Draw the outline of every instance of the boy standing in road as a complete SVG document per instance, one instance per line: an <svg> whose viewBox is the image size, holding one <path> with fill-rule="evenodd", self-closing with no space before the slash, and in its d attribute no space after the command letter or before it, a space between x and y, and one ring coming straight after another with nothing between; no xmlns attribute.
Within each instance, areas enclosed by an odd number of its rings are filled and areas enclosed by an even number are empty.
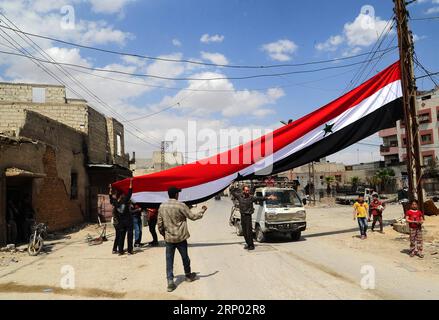
<svg viewBox="0 0 439 320"><path fill-rule="evenodd" d="M411 203L411 208L405 213L406 220L409 224L410 234L410 257L417 255L421 258L425 257L422 252L423 250L422 225L424 221L424 216L422 212L418 208L418 201L414 199Z"/></svg>
<svg viewBox="0 0 439 320"><path fill-rule="evenodd" d="M380 225L380 233L383 233L383 222L382 215L384 208L383 204L379 199L378 193L373 193L372 196L372 200L370 204L370 212L373 218L373 220L371 230L373 233L376 222L378 221Z"/></svg>
<svg viewBox="0 0 439 320"><path fill-rule="evenodd" d="M357 201L354 205L354 210L353 214L354 214L353 220L357 219L359 226L361 238L363 240L367 238L367 231L368 225L367 221L368 209L368 204L364 202L364 198L363 196L359 196Z"/></svg>

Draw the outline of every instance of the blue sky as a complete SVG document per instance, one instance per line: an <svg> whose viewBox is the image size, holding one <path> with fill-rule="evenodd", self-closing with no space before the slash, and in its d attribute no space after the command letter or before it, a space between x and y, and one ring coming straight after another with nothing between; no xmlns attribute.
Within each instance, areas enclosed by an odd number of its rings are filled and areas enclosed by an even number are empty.
<svg viewBox="0 0 439 320"><path fill-rule="evenodd" d="M224 64L247 65L266 65L284 63L299 63L364 53L370 50L392 14L393 4L392 0L358 1L347 0L329 1L280 1L256 0L240 1L162 0L158 1L124 0L107 1L101 0L18 0L14 1L0 1L0 9L23 30L102 48L177 59L186 59ZM98 73L94 74L150 85L187 89L229 90L225 92L198 92L174 89L159 89L108 80L71 70L75 76L114 108L125 121L156 112L180 102L179 106L169 109L154 116L132 122L136 128L127 123L125 127L153 143L147 144L127 134L127 150L136 150L139 155L148 156L170 128L186 128L188 119L195 120L203 127L215 129L234 127L273 128L279 124L279 120L296 119L331 101L344 92L360 66L318 72L248 80L225 80L213 82L163 81ZM219 76L228 77L319 68L314 66L263 70L250 70L192 66L188 64L157 62L111 55L73 47L46 40L34 39L57 61L130 72L156 74L172 77L206 77ZM416 39L416 51L421 62L431 71L439 71L439 64L437 60L439 20L411 21L411 26ZM56 82L23 58L0 55L0 78L6 81ZM379 159L378 147L356 145L329 158L350 163L357 162L358 155L363 162ZM423 0L409 6L413 18L435 17L439 15L439 0ZM382 58L373 70L369 68L364 72L370 76L399 58L396 49ZM74 28L65 30L59 26L66 14L62 7L74 10ZM383 48L397 44L395 34L392 30L383 43ZM364 59L360 58L326 64L321 66L338 66ZM433 83L426 79L418 82L420 89L432 89ZM365 20L365 5L369 5L370 20ZM379 144L379 139L372 137L365 142ZM112 114L101 106L96 105L103 113ZM364 29L363 21L374 23ZM84 92L84 97L94 103ZM7 45L3 38L0 44Z"/></svg>

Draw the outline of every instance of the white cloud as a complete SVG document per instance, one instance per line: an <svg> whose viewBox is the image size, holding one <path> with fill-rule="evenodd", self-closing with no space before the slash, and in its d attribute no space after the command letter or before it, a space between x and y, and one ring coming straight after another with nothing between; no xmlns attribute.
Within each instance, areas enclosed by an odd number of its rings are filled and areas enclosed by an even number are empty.
<svg viewBox="0 0 439 320"><path fill-rule="evenodd" d="M297 51L298 47L293 41L287 39L284 39L274 42L262 45L262 50L266 52L273 60L282 61L287 61L291 60L291 55Z"/></svg>
<svg viewBox="0 0 439 320"><path fill-rule="evenodd" d="M157 60L147 66L146 71L147 74L151 74L166 77L177 77L182 74L185 70L185 64L176 62L172 62L164 61ZM158 57L160 58L179 60L183 57L182 53L172 53L174 54L162 55Z"/></svg>
<svg viewBox="0 0 439 320"><path fill-rule="evenodd" d="M275 42L267 43L262 46L262 50L266 52L270 57L272 59L278 61L287 61L291 60L291 55L297 51L298 47L293 41L287 39L283 39Z"/></svg>
<svg viewBox="0 0 439 320"><path fill-rule="evenodd" d="M345 23L341 34L330 36L326 41L318 43L315 48L320 51L326 51L333 52L342 48L343 51L342 56L348 56L357 54L365 47L367 47L375 43L380 36L388 31L390 35L396 31L388 29L391 25L388 21L383 20L379 17L374 17L361 13L353 20L355 21Z"/></svg>
<svg viewBox="0 0 439 320"><path fill-rule="evenodd" d="M224 35L214 34L216 35L210 35L206 33L201 36L200 41L203 43L210 43L215 42L219 43L223 42L224 38L225 38Z"/></svg>
<svg viewBox="0 0 439 320"><path fill-rule="evenodd" d="M362 14L360 13L353 22L349 22L344 25L344 34L346 38L348 45L353 46L361 46L365 47L371 45L378 39L380 35L388 31L391 24L386 20L382 20L378 17L371 18L369 15ZM390 34L392 34L395 32L391 29Z"/></svg>
<svg viewBox="0 0 439 320"><path fill-rule="evenodd" d="M429 37L426 36L424 35L419 36L416 34L413 35L413 41L415 42L419 42L417 41L423 40Z"/></svg>
<svg viewBox="0 0 439 320"><path fill-rule="evenodd" d="M201 55L202 59L207 60L214 64L222 65L226 65L229 63L227 59L223 54L217 53L213 53L201 51Z"/></svg>
<svg viewBox="0 0 439 320"><path fill-rule="evenodd" d="M120 13L126 5L135 1L136 0L89 0L92 7L92 10L97 13L111 14L116 13Z"/></svg>
<svg viewBox="0 0 439 320"><path fill-rule="evenodd" d="M284 96L283 90L278 88L272 88L264 92L248 90L236 90L232 82L226 79L222 80L208 81L189 81L188 89L205 90L214 90L218 91L200 91L189 93L186 91L180 91L174 96L168 96L163 99L160 104L155 107L159 109L180 102L180 110L182 110L187 114L192 115L205 116L216 113L220 113L225 117L233 117L241 115L249 115L260 116L267 113L259 109L267 109L267 105L273 105L279 99ZM203 72L198 74L194 74L193 77L200 78L224 77L222 73Z"/></svg>
<svg viewBox="0 0 439 320"><path fill-rule="evenodd" d="M324 42L316 44L315 48L320 51L335 51L339 48L337 47L344 42L344 40L343 36L339 35L335 35L337 36L332 36Z"/></svg>
<svg viewBox="0 0 439 320"><path fill-rule="evenodd" d="M182 45L181 41L175 38L176 39L172 39L172 44L177 47L181 47Z"/></svg>
<svg viewBox="0 0 439 320"><path fill-rule="evenodd" d="M430 14L439 13L439 7L432 7L426 10L426 14Z"/></svg>
<svg viewBox="0 0 439 320"><path fill-rule="evenodd" d="M0 2L0 8L8 18L16 24L21 30L57 38L62 38L63 40L77 42L88 45L114 43L122 45L128 40L133 38L132 34L117 29L104 20L95 21L81 19L76 14L73 29L67 29L63 28L62 23L65 16L60 10L63 5L79 3L81 0L64 1L62 0L40 0L35 2L24 0L4 0ZM46 40L37 39L38 44L46 48L52 45Z"/></svg>

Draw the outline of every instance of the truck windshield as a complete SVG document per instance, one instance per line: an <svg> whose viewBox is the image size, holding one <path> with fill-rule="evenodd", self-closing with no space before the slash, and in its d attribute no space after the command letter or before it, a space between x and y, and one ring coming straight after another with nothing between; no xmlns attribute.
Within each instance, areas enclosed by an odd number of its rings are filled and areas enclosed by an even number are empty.
<svg viewBox="0 0 439 320"><path fill-rule="evenodd" d="M293 207L302 206L302 203L296 192L293 190L278 190L274 191L267 191L266 193L266 197L272 195L276 196L277 200L273 200L267 199L266 202L267 207Z"/></svg>

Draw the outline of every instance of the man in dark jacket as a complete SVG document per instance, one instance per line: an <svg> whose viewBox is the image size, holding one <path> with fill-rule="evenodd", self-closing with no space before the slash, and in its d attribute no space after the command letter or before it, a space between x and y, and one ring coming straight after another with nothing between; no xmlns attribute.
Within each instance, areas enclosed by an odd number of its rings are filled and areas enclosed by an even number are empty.
<svg viewBox="0 0 439 320"><path fill-rule="evenodd" d="M112 189L110 184L110 200L113 207L113 224L115 221L116 233L116 238L119 255L124 255L124 246L125 238L127 235L128 247L128 254L133 254L133 218L130 212L129 208L129 204L132 194L132 179L131 177L128 194L126 195L119 193L117 197L112 196Z"/></svg>
<svg viewBox="0 0 439 320"><path fill-rule="evenodd" d="M245 184L241 193L238 188L231 188L230 191L232 195L239 204L238 206L240 211L241 217L241 222L243 233L246 243L244 249L254 250L253 236L252 223L252 214L254 213L254 209L253 202L263 201L267 199L273 200L277 198L272 195L268 197L257 197L250 194L250 188Z"/></svg>

